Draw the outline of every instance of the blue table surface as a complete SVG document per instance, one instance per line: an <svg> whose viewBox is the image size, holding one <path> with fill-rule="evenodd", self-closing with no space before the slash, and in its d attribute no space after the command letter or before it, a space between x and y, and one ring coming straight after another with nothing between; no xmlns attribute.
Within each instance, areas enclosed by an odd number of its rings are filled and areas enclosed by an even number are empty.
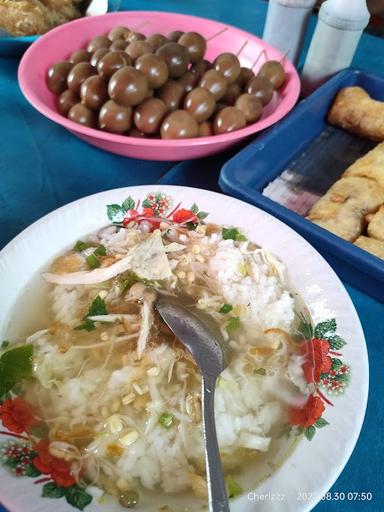
<svg viewBox="0 0 384 512"><path fill-rule="evenodd" d="M0 248L31 223L45 214L73 200L104 190L137 184L168 183L218 190L218 175L222 164L237 151L232 150L220 155L198 161L186 162L177 165L171 162L152 162L130 159L103 152L86 144L39 114L24 99L17 85L17 59L0 58ZM380 469L384 450L382 431L384 419L382 401L384 394L384 382L382 375L384 364L384 306L350 286L346 285L361 320L367 341L370 364L370 389L367 413L361 435L354 451L344 470L331 490L332 493L371 492L373 497L371 502L323 501L313 509L317 512L361 510L378 511L384 510L383 473ZM154 10L171 11L197 15L219 20L242 28L261 36L265 18L266 4L263 0L243 0L235 4L230 0L149 0L143 1L123 0L123 8L137 10ZM353 63L356 67L384 75L384 41L365 34L361 41ZM312 18L302 54L305 55L315 23ZM306 491L301 489L298 481L298 491ZM0 512L5 510L0 506Z"/></svg>

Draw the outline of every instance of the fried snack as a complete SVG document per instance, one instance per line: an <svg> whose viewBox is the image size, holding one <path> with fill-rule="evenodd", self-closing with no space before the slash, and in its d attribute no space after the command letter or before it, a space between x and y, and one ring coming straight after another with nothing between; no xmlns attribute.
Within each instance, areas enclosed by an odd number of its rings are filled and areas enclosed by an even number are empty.
<svg viewBox="0 0 384 512"><path fill-rule="evenodd" d="M382 259L384 259L384 241L378 240L364 236L359 236L354 243L357 246L373 254Z"/></svg>
<svg viewBox="0 0 384 512"><path fill-rule="evenodd" d="M335 183L328 191L311 209L307 218L313 222L328 230L346 240L353 241L360 235L366 223L365 216L370 213L375 212L384 202L384 188L373 180L360 177L351 176L342 178Z"/></svg>
<svg viewBox="0 0 384 512"><path fill-rule="evenodd" d="M80 12L76 7L80 0L0 0L0 27L10 33L16 36L25 36L29 35L42 34L56 26L81 16Z"/></svg>
<svg viewBox="0 0 384 512"><path fill-rule="evenodd" d="M375 148L359 159L354 163L344 172L343 176L356 176L368 178L375 180L384 188L384 143L380 143Z"/></svg>
<svg viewBox="0 0 384 512"><path fill-rule="evenodd" d="M378 240L384 241L384 205L382 205L376 213L372 217L368 224L367 230L368 236Z"/></svg>
<svg viewBox="0 0 384 512"><path fill-rule="evenodd" d="M328 121L332 124L339 126L348 131L375 141L384 141L384 102L373 100L361 87L348 87L340 90L328 114Z"/></svg>

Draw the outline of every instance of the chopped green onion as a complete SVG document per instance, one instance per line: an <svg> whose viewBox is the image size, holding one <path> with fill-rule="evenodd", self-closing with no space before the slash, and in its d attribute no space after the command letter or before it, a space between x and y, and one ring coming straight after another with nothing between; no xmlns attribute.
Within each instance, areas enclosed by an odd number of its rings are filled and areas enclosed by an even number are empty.
<svg viewBox="0 0 384 512"><path fill-rule="evenodd" d="M229 498L234 498L242 493L243 491L242 487L235 481L231 475L228 475L225 480L226 480L227 489Z"/></svg>
<svg viewBox="0 0 384 512"><path fill-rule="evenodd" d="M233 307L232 305L226 303L224 304L223 304L219 310L220 313L225 314L230 313L228 312L232 311Z"/></svg>
<svg viewBox="0 0 384 512"><path fill-rule="evenodd" d="M128 289L134 284L138 282L140 282L146 285L147 286L153 286L155 285L155 281L143 278L141 278L136 274L133 272L129 272L125 274L124 273L124 278L120 280L120 285L123 291L127 290Z"/></svg>
<svg viewBox="0 0 384 512"><path fill-rule="evenodd" d="M93 301L90 306L87 314L84 318L84 320L89 316L95 316L104 315L108 314L106 307L105 301L98 295Z"/></svg>
<svg viewBox="0 0 384 512"><path fill-rule="evenodd" d="M128 272L120 282L120 285L123 291L124 291L130 288L136 283L139 282L139 278L138 277L135 273L131 272Z"/></svg>
<svg viewBox="0 0 384 512"><path fill-rule="evenodd" d="M164 413L160 416L159 421L159 422L163 427L167 428L170 428L174 423L175 419L174 415L171 413Z"/></svg>
<svg viewBox="0 0 384 512"><path fill-rule="evenodd" d="M73 250L77 252L80 252L92 246L91 245L91 244L84 242L80 240L78 240L75 245L74 244Z"/></svg>
<svg viewBox="0 0 384 512"><path fill-rule="evenodd" d="M78 326L74 327L74 330L82 330L91 331L96 328L95 324L96 323L88 318L90 316L96 316L109 314L106 308L105 301L98 295L93 301L90 306L87 313L83 318L84 322Z"/></svg>
<svg viewBox="0 0 384 512"><path fill-rule="evenodd" d="M189 231L193 231L197 229L198 223L195 223L191 221L190 221L186 223L187 228Z"/></svg>
<svg viewBox="0 0 384 512"><path fill-rule="evenodd" d="M139 495L136 491L130 490L129 490L120 494L119 498L119 502L122 507L127 508L134 508L137 504L139 499Z"/></svg>
<svg viewBox="0 0 384 512"><path fill-rule="evenodd" d="M1 344L1 349L3 349L7 348L10 344L10 342L8 341L3 341Z"/></svg>
<svg viewBox="0 0 384 512"><path fill-rule="evenodd" d="M237 229L239 228L223 228L222 231L222 236L224 240L233 239L231 240L238 241L245 241L248 239Z"/></svg>
<svg viewBox="0 0 384 512"><path fill-rule="evenodd" d="M254 373L258 375L264 376L266 375L266 371L265 368L259 368L254 370Z"/></svg>
<svg viewBox="0 0 384 512"><path fill-rule="evenodd" d="M92 269L98 268L100 265L100 263L97 257L94 253L93 253L86 257L86 261L89 267Z"/></svg>
<svg viewBox="0 0 384 512"><path fill-rule="evenodd" d="M227 331L233 331L239 328L240 326L240 318L238 317L233 317L226 323L225 327Z"/></svg>
<svg viewBox="0 0 384 512"><path fill-rule="evenodd" d="M105 256L106 254L106 248L102 245L101 245L97 247L93 253L96 256Z"/></svg>

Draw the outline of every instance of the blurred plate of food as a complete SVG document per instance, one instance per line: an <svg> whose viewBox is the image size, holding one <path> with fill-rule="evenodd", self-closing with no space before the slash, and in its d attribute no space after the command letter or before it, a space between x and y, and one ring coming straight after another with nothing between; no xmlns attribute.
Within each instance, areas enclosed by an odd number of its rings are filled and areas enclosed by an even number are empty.
<svg viewBox="0 0 384 512"><path fill-rule="evenodd" d="M13 57L22 55L27 48L43 34L55 27L67 22L84 16L105 14L107 12L117 11L121 5L121 0L0 0L0 56Z"/></svg>

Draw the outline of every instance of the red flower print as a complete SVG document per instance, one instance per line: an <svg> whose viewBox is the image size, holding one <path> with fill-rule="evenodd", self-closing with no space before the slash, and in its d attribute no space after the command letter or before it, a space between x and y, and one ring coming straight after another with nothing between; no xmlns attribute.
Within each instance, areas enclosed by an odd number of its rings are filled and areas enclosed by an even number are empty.
<svg viewBox="0 0 384 512"><path fill-rule="evenodd" d="M315 338L304 343L301 349L301 353L306 356L306 360L302 366L307 383L316 383L320 381L321 374L326 374L330 372L332 365L331 357L328 355L330 347L329 342L326 340Z"/></svg>
<svg viewBox="0 0 384 512"><path fill-rule="evenodd" d="M15 399L9 399L4 401L0 406L0 417L3 424L10 432L18 433L19 434L26 431L38 421L35 418L30 404L20 397L16 397Z"/></svg>
<svg viewBox="0 0 384 512"><path fill-rule="evenodd" d="M127 211L123 220L123 225L126 226L132 221L136 220L139 215L137 211L135 210L127 210Z"/></svg>
<svg viewBox="0 0 384 512"><path fill-rule="evenodd" d="M192 222L196 222L198 219L196 215L190 210L184 209L183 208L176 211L173 215L173 221L177 223Z"/></svg>
<svg viewBox="0 0 384 512"><path fill-rule="evenodd" d="M320 397L316 397L311 395L307 401L303 408L289 407L289 413L290 423L293 425L298 425L306 428L314 424L322 415L325 409L324 404Z"/></svg>
<svg viewBox="0 0 384 512"><path fill-rule="evenodd" d="M155 216L154 209L149 207L145 207L147 208L143 208L143 213L142 211L143 216L148 217L150 218Z"/></svg>
<svg viewBox="0 0 384 512"><path fill-rule="evenodd" d="M42 474L49 474L58 486L63 487L69 487L75 484L76 480L71 473L71 467L70 463L62 459L57 458L52 455L49 450L49 441L41 441L36 444L34 448L38 455L33 460L33 464Z"/></svg>

